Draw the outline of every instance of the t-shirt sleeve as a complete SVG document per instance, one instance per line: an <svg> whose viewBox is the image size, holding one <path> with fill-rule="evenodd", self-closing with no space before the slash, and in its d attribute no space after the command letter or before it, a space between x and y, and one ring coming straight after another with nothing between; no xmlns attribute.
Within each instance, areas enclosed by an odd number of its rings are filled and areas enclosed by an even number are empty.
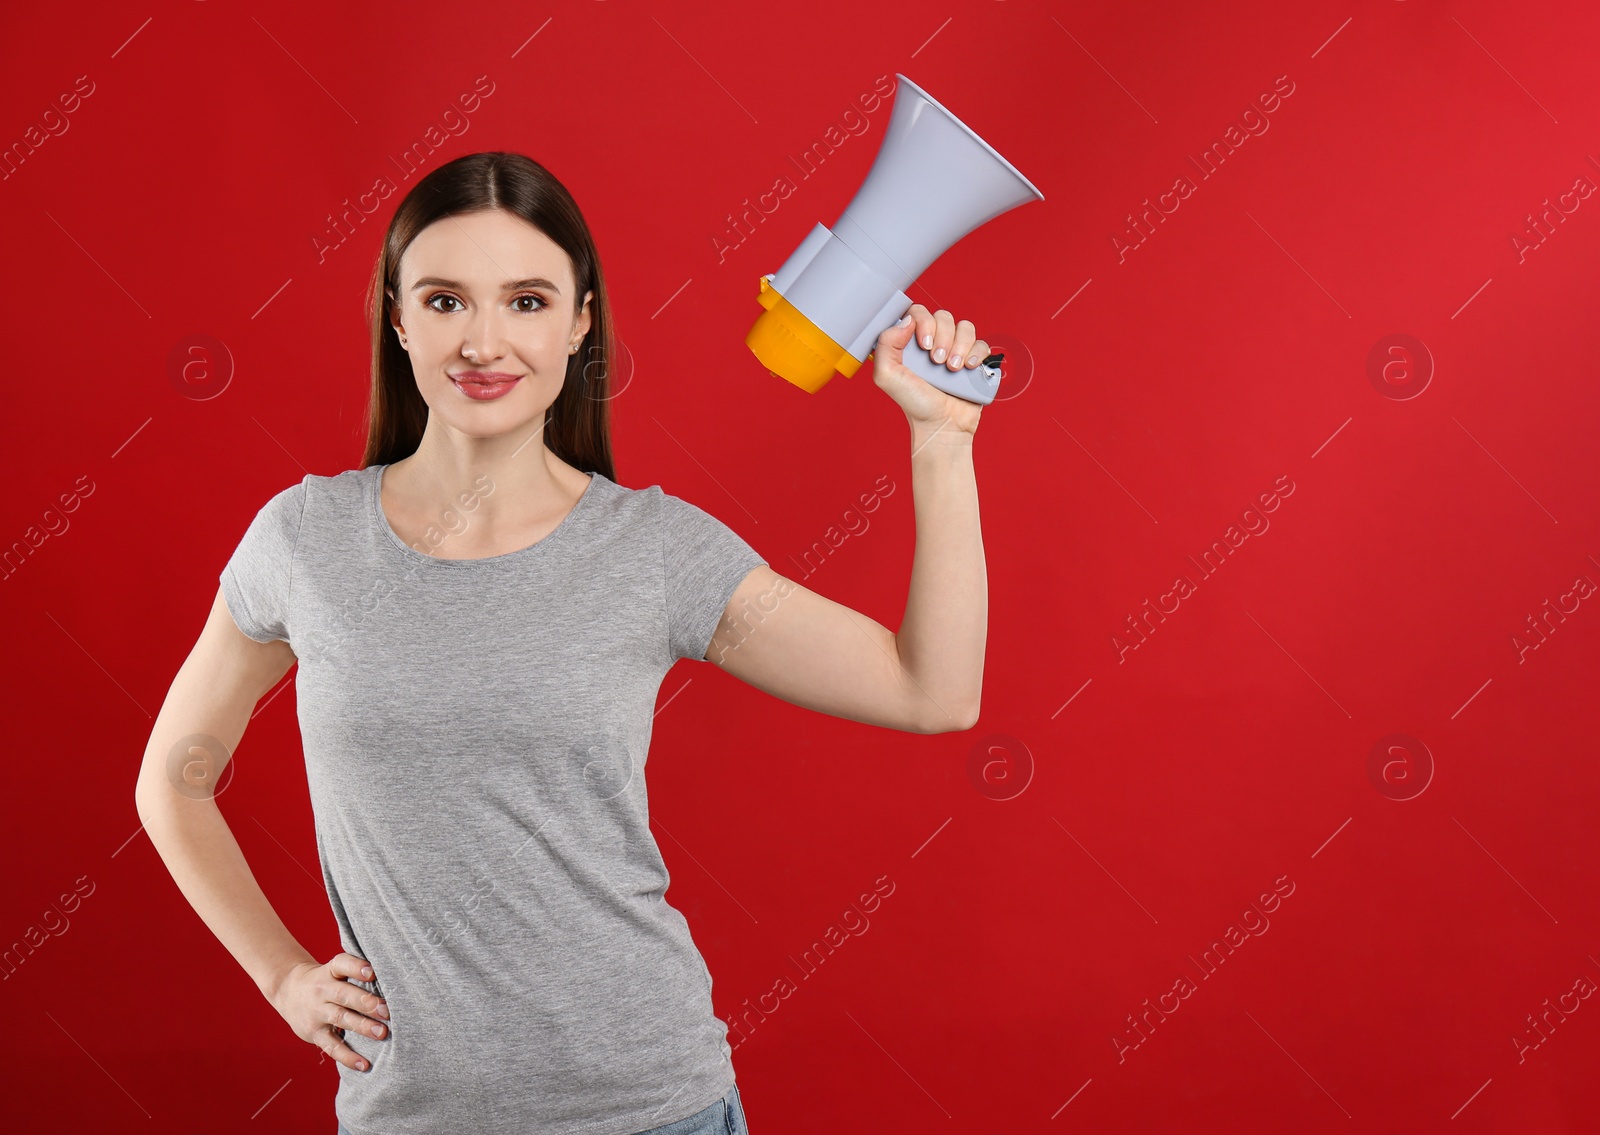
<svg viewBox="0 0 1600 1135"><path fill-rule="evenodd" d="M303 481L276 494L257 512L220 575L224 599L236 624L246 636L258 642L291 641L288 614L294 559L305 501L306 485Z"/></svg>
<svg viewBox="0 0 1600 1135"><path fill-rule="evenodd" d="M718 518L677 497L662 493L660 522L669 644L673 661L685 658L703 661L719 622L738 584L756 567L768 561Z"/></svg>

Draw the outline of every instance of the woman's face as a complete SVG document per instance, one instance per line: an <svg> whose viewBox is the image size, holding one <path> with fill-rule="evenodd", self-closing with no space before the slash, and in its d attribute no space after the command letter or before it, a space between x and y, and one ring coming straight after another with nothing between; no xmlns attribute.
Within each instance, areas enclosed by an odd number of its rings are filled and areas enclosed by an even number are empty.
<svg viewBox="0 0 1600 1135"><path fill-rule="evenodd" d="M445 217L424 229L407 248L400 262L398 308L390 317L410 357L419 390L430 410L430 420L475 438L540 430L547 409L561 392L572 348L589 331L591 292L582 297L581 310L576 310L570 257L544 233L511 213L499 209Z"/></svg>

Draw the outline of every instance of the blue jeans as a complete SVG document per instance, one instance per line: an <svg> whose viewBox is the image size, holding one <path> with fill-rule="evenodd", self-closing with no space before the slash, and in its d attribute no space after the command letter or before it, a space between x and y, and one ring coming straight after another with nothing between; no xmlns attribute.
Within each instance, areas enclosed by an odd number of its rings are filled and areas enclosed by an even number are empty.
<svg viewBox="0 0 1600 1135"><path fill-rule="evenodd" d="M749 1135L737 1085L735 1085L724 1097L691 1116L636 1134L641 1135ZM338 1135L352 1135L341 1122L338 1126Z"/></svg>

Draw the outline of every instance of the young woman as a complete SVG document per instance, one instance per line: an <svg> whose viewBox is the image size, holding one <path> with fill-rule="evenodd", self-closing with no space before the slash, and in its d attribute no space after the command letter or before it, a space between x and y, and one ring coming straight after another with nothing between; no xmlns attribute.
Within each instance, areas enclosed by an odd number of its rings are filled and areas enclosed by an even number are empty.
<svg viewBox="0 0 1600 1135"><path fill-rule="evenodd" d="M387 232L370 294L374 359L368 441L361 469L301 479L261 507L224 569L208 622L163 703L138 780L138 813L180 889L297 1035L337 1061L339 1132L354 1135L541 1132L550 1135L746 1135L724 1022L713 1013L710 976L681 913L664 899L669 877L649 828L644 769L659 683L677 659L706 660L779 699L836 716L920 734L970 728L978 715L986 631L986 580L971 446L981 407L944 394L900 365L913 332L954 370L988 354L969 323L918 305L875 346L875 382L904 409L910 425L917 546L899 633L782 577L724 523L657 486L636 491L616 482L607 431L614 329L596 245L574 200L545 168L521 155L493 151L461 157L423 178L400 203ZM196 790L195 759L219 758L200 780L213 786L258 700L295 663L298 712L323 875L344 950L321 963L292 937L255 882L209 790Z"/></svg>

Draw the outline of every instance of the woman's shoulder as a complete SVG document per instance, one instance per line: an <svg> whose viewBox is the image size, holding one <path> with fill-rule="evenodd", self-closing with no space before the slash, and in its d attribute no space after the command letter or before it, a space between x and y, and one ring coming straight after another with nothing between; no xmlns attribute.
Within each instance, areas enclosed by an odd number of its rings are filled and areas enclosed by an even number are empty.
<svg viewBox="0 0 1600 1135"><path fill-rule="evenodd" d="M298 529L308 516L326 513L341 506L346 508L357 506L364 499L363 492L376 469L347 470L333 475L305 474L301 479L274 492L259 508L259 512L270 520Z"/></svg>
<svg viewBox="0 0 1600 1135"><path fill-rule="evenodd" d="M593 472L591 482L584 492L587 513L623 522L635 521L655 515L658 507L659 486L652 486L646 489L637 489L614 481L599 472Z"/></svg>
<svg viewBox="0 0 1600 1135"><path fill-rule="evenodd" d="M642 489L619 489L617 496L629 513L628 519L653 531L663 547L670 549L699 549L713 546L744 545L743 537L714 511L668 491L657 482ZM735 501L730 516L742 507Z"/></svg>
<svg viewBox="0 0 1600 1135"><path fill-rule="evenodd" d="M274 499L279 496L303 497L309 492L352 486L375 475L377 471L378 466L370 466L363 469L351 469L330 475L321 475L307 472L297 481L284 487L276 493Z"/></svg>
<svg viewBox="0 0 1600 1135"><path fill-rule="evenodd" d="M700 508L684 498L667 491L659 482L638 488L622 485L595 473L599 495L607 499L613 508L652 518L669 520L686 512L701 512Z"/></svg>
<svg viewBox="0 0 1600 1135"><path fill-rule="evenodd" d="M324 503L341 500L354 503L362 499L363 492L369 490L379 471L378 465L357 469L349 469L330 475L307 473L298 483L287 490L297 492L308 502Z"/></svg>
<svg viewBox="0 0 1600 1135"><path fill-rule="evenodd" d="M637 488L619 484L597 473L588 493L584 513L596 527L607 526L636 536L641 532L651 533L650 538L668 544L687 542L696 543L704 539L708 529L723 529L725 525L712 512L683 497L670 492L660 482Z"/></svg>

